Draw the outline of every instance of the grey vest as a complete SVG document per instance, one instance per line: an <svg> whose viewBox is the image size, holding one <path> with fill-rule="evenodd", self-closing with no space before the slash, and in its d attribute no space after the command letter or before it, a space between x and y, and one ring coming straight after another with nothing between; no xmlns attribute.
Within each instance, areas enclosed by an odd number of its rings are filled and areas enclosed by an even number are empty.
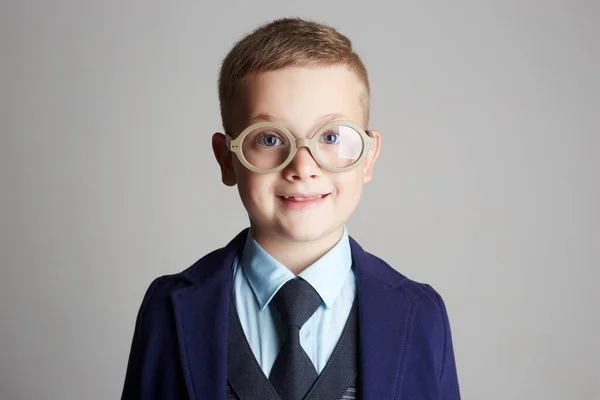
<svg viewBox="0 0 600 400"><path fill-rule="evenodd" d="M253 354L240 322L232 292L229 315L227 362L228 375L227 400L281 400L265 375ZM355 299L345 326L338 342L329 360L306 396L304 400L353 400L358 399L357 389L358 375L358 314L357 299Z"/></svg>

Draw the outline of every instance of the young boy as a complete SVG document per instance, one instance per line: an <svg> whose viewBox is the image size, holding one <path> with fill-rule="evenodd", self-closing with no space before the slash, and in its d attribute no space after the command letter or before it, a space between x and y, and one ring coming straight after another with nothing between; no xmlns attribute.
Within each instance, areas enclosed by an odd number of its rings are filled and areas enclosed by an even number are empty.
<svg viewBox="0 0 600 400"><path fill-rule="evenodd" d="M273 399L354 399L377 400L402 399L460 399L448 317L442 299L430 286L411 281L362 248L348 235L345 224L360 200L363 184L371 180L380 145L380 132L367 130L369 115L369 85L366 69L347 38L330 27L298 19L284 19L265 24L237 43L224 60L218 82L224 133L212 137L212 146L225 185L236 186L250 219L250 228L241 232L225 247L208 254L182 273L158 278L149 286L137 318L122 399Z"/></svg>

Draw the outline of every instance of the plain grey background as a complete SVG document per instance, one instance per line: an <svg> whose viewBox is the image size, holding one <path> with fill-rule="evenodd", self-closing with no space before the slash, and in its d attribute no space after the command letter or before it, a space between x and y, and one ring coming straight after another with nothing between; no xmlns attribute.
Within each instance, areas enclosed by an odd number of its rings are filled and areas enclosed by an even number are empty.
<svg viewBox="0 0 600 400"><path fill-rule="evenodd" d="M223 187L210 147L211 134L221 129L216 86L219 64L234 42L260 24L277 17L300 16L331 24L350 37L368 67L372 85L372 127L383 131L383 147L374 178L348 226L351 234L365 247L413 279L432 284L444 297L450 316L463 399L600 399L600 320L599 301L600 219L599 215L600 7L597 1L344 1L260 2L3 0L0 9L0 205L0 400L65 399L107 400L120 396L137 309L152 278L183 270L209 251L223 245L248 223L235 189Z"/></svg>

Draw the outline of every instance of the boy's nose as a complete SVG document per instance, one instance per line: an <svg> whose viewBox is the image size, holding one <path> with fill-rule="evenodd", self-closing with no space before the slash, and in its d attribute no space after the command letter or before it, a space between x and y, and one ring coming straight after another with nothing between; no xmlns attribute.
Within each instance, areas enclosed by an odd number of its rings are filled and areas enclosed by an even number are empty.
<svg viewBox="0 0 600 400"><path fill-rule="evenodd" d="M301 147L296 153L289 165L283 170L284 177L289 180L300 180L313 179L322 175L322 169L310 153L309 149L305 147Z"/></svg>

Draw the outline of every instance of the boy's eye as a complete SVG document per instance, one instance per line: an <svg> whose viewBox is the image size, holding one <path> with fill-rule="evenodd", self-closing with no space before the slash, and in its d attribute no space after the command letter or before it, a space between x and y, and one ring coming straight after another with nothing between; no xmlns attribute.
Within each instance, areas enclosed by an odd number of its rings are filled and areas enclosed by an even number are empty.
<svg viewBox="0 0 600 400"><path fill-rule="evenodd" d="M283 141L277 136L273 134L265 134L263 135L257 139L257 143L264 146L269 147L277 146L283 144Z"/></svg>
<svg viewBox="0 0 600 400"><path fill-rule="evenodd" d="M340 137L339 133L330 131L332 132L326 132L321 135L320 141L326 144L335 144L339 142L340 138Z"/></svg>

